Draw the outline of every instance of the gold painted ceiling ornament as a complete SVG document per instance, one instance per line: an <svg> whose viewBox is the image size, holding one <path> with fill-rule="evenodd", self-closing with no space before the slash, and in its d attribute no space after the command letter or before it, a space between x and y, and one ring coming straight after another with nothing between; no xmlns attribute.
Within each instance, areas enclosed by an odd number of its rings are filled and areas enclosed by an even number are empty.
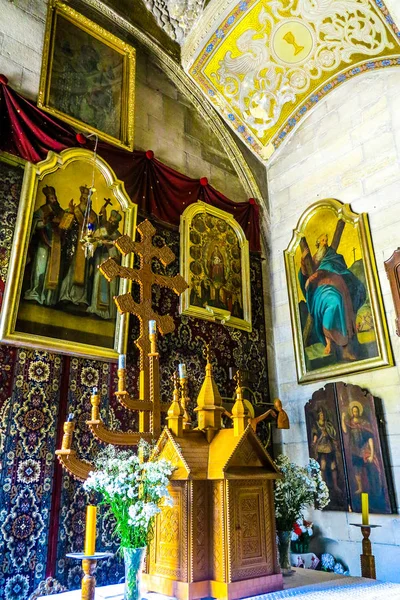
<svg viewBox="0 0 400 600"><path fill-rule="evenodd" d="M363 72L400 64L400 41L399 32L383 1L363 0L242 0L234 4L227 0L210 3L205 10L201 20L192 30L186 40L182 51L182 61L184 68L228 123L259 158L267 160L299 122L323 97L345 81Z"/></svg>

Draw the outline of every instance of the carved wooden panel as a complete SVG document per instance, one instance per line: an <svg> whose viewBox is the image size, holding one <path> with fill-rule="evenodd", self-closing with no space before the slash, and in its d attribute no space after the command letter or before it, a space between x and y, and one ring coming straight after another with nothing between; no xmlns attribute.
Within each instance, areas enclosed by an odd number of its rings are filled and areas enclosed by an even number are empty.
<svg viewBox="0 0 400 600"><path fill-rule="evenodd" d="M396 316L395 322L396 324L396 334L400 337L400 248L398 248L393 254L385 263L385 268L390 284L395 308Z"/></svg>
<svg viewBox="0 0 400 600"><path fill-rule="evenodd" d="M229 462L230 467L237 466L244 467L242 466L260 467L263 465L260 459L252 444L247 437L241 443L239 447L232 458Z"/></svg>
<svg viewBox="0 0 400 600"><path fill-rule="evenodd" d="M214 580L222 582L226 582L225 555L225 543L224 520L224 481L216 481L212 483L212 496L211 500L212 518L211 544L212 564L212 571L211 575Z"/></svg>
<svg viewBox="0 0 400 600"><path fill-rule="evenodd" d="M270 488L267 481L255 480L248 480L244 481L228 481L229 538L230 554L229 560L230 566L230 580L235 581L267 575L274 573L274 552L273 535L274 529L272 519Z"/></svg>
<svg viewBox="0 0 400 600"><path fill-rule="evenodd" d="M159 575L182 581L187 581L188 533L187 494L187 482L173 481L170 486L170 491L173 502L173 506L169 507L164 507L161 513L156 517L155 532L154 539L151 545L151 558L149 572L153 575Z"/></svg>
<svg viewBox="0 0 400 600"><path fill-rule="evenodd" d="M192 489L192 541L193 547L192 554L192 581L200 581L208 579L210 570L209 565L210 554L209 551L209 540L208 533L209 513L208 498L209 482L205 481L191 481Z"/></svg>

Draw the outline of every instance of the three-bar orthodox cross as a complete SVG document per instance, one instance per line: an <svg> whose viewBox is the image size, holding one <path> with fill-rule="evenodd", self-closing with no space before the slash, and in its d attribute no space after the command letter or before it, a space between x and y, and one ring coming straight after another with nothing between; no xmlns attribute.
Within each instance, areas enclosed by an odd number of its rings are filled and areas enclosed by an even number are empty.
<svg viewBox="0 0 400 600"><path fill-rule="evenodd" d="M124 235L116 240L115 245L124 256L134 252L139 256L140 262L138 269L119 265L114 259L110 258L99 267L102 274L111 282L116 276L139 284L140 292L140 301L136 303L130 292L115 297L114 300L118 309L121 314L129 313L138 317L140 324L140 335L135 342L140 352L140 381L139 390L140 400L148 401L150 397L149 364L150 342L148 332L148 321L154 320L160 333L164 335L175 330L174 321L170 315L160 315L153 310L152 303L152 285L158 285L172 290L178 295L182 294L189 286L180 274L170 277L153 272L152 263L154 258L160 260L163 266L167 266L175 259L175 255L168 246L157 247L152 243L156 230L149 221L145 220L137 228L141 240L137 242L133 241L128 235ZM140 431L149 431L149 423L145 422L149 417L149 413L144 413L140 425Z"/></svg>

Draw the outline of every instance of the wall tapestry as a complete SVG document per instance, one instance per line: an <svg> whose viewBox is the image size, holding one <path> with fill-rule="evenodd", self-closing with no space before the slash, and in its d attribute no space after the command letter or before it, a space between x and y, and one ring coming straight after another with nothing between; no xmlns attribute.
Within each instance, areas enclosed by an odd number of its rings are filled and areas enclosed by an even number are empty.
<svg viewBox="0 0 400 600"><path fill-rule="evenodd" d="M54 0L50 3L47 19L38 103L39 107L61 118L70 124L84 130L95 132L104 140L133 151L135 54L134 48L58 0Z"/></svg>
<svg viewBox="0 0 400 600"><path fill-rule="evenodd" d="M352 212L350 206L334 199L324 199L310 206L301 216L288 247L284 252L298 380L303 383L380 367L391 366L393 361L376 269L367 215Z"/></svg>
<svg viewBox="0 0 400 600"><path fill-rule="evenodd" d="M117 313L113 298L114 294L127 292L127 281L108 283L98 270L98 265L111 256L119 260L120 256L112 242L124 233L133 234L136 224L136 205L132 204L125 191L124 187L104 160L84 149L69 149L60 154L50 153L48 159L36 165L27 164L16 226L16 233L10 263L11 272L4 294L4 302L0 325L1 340L9 343L81 355L116 359L121 339L120 328L122 321ZM89 189L92 185L96 189L89 201Z"/></svg>
<svg viewBox="0 0 400 600"><path fill-rule="evenodd" d="M396 334L400 337L400 247L394 251L391 257L384 263L386 272L389 280L394 304L396 317L395 321L396 327Z"/></svg>
<svg viewBox="0 0 400 600"><path fill-rule="evenodd" d="M25 161L12 155L0 152L0 229L1 233L0 238L0 310L2 306L6 279L9 265L15 226L18 210L18 206L21 193L22 181L25 165Z"/></svg>
<svg viewBox="0 0 400 600"><path fill-rule="evenodd" d="M310 456L320 463L322 475L330 491L330 502L326 510L335 510L361 512L361 493L366 491L369 495L370 512L378 514L388 514L396 511L396 504L385 431L384 418L381 401L358 386L339 382L329 384L314 393L311 400L305 406L306 423Z"/></svg>
<svg viewBox="0 0 400 600"><path fill-rule="evenodd" d="M189 284L189 289L181 295L181 307L182 313L209 320L224 322L228 326L251 331L251 310L248 242L241 227L231 214L200 201L187 208L181 216L181 274Z"/></svg>

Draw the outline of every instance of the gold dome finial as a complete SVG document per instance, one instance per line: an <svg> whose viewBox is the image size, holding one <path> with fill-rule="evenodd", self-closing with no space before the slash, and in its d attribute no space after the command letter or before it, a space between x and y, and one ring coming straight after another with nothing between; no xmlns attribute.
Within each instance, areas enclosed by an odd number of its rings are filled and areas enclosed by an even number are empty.
<svg viewBox="0 0 400 600"><path fill-rule="evenodd" d="M210 344L206 343L203 354L207 362L206 369L205 378L199 393L197 400L197 406L194 411L198 413L198 429L205 431L210 435L221 429L221 416L224 411L222 404L222 399L212 374L211 353Z"/></svg>
<svg viewBox="0 0 400 600"><path fill-rule="evenodd" d="M173 394L173 399L171 404L168 410L167 417L168 427L176 437L182 437L183 425L183 420L184 412L182 407L180 403L179 394L179 382L178 375L175 371L172 378L174 387Z"/></svg>
<svg viewBox="0 0 400 600"><path fill-rule="evenodd" d="M237 382L236 393L236 400L234 405L232 409L232 417L234 428L234 435L238 436L242 435L246 428L249 422L249 415L244 403L242 381L242 375L239 369L234 376L234 380Z"/></svg>

